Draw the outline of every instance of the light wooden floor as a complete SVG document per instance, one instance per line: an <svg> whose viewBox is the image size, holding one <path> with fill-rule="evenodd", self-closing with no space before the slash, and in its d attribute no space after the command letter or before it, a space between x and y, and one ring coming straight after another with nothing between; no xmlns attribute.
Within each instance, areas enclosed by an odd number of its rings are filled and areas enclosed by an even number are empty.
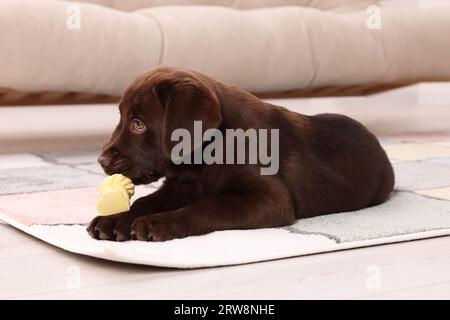
<svg viewBox="0 0 450 320"><path fill-rule="evenodd" d="M296 299L329 298L348 299L435 298L450 298L450 237L445 237L419 241L302 257L240 266L192 270L178 270L119 264L71 254L46 244L8 226L0 225L0 299L73 299L77 298L92 299L259 299Z"/></svg>

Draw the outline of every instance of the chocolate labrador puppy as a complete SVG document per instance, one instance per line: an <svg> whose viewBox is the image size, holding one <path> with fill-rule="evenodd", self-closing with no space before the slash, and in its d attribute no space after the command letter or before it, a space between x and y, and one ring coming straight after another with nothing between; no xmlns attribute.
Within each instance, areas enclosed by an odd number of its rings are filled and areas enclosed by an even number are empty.
<svg viewBox="0 0 450 320"><path fill-rule="evenodd" d="M217 230L266 228L288 226L298 219L359 209L380 204L388 198L394 187L394 176L391 164L375 136L359 123L345 116L333 114L321 114L314 116L305 116L262 101L250 94L234 87L227 86L196 72L178 68L160 67L138 77L125 92L119 106L121 119L98 161L108 175L119 173L126 175L136 184L148 184L165 176L164 184L155 192L134 202L129 212L93 219L87 230L92 237L101 240L124 241L129 240L162 241L209 233ZM183 129L188 132L194 132L194 121L202 121L202 130L215 129L225 134L228 129L279 129L279 167L274 175L261 175L262 163L230 164L213 163L205 164L174 163L171 151L176 144L172 135L175 129ZM205 142L199 148L203 149L209 145Z"/></svg>

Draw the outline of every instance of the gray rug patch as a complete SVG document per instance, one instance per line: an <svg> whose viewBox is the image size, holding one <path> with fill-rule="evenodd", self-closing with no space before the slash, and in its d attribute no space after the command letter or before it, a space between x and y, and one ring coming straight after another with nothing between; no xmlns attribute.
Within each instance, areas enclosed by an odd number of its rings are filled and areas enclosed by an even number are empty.
<svg viewBox="0 0 450 320"><path fill-rule="evenodd" d="M396 189L403 190L413 191L427 189L433 189L445 187L449 186L450 176L450 166L442 164L434 163L427 161L421 161L419 162L407 162L393 163L393 165L396 177Z"/></svg>
<svg viewBox="0 0 450 320"><path fill-rule="evenodd" d="M323 234L342 242L365 240L401 235L420 232L450 228L450 201L432 199L408 192L398 192L393 195L389 201L381 205L353 212L349 212L298 220L293 226L298 232Z"/></svg>
<svg viewBox="0 0 450 320"><path fill-rule="evenodd" d="M40 157L49 162L61 164L73 165L78 164L96 164L99 153L98 151L77 151L76 153L72 152L50 152L43 154L36 154Z"/></svg>
<svg viewBox="0 0 450 320"><path fill-rule="evenodd" d="M98 164L94 163L90 164L84 164L76 165L75 168L86 171L87 172L103 176L103 178L106 178L106 175L103 170Z"/></svg>
<svg viewBox="0 0 450 320"><path fill-rule="evenodd" d="M383 139L379 139L380 144L383 145L389 145L398 144L402 143L400 141L390 140Z"/></svg>
<svg viewBox="0 0 450 320"><path fill-rule="evenodd" d="M37 192L55 190L70 189L97 186L101 183L104 177L100 175L87 172L88 171L74 169L68 166L58 165L52 165L52 166L32 168L11 169L7 170L0 170L0 194L11 194Z"/></svg>
<svg viewBox="0 0 450 320"><path fill-rule="evenodd" d="M340 239L333 235L328 234L321 232L312 232L300 230L301 229L297 228L296 224L293 225L281 228L289 232L294 234L305 235L320 235L326 237L339 243L340 241Z"/></svg>

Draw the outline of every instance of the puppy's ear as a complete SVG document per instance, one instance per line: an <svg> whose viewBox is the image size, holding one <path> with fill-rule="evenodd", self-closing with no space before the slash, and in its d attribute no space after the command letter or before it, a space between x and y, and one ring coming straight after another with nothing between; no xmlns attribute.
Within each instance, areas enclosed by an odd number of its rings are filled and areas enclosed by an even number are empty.
<svg viewBox="0 0 450 320"><path fill-rule="evenodd" d="M191 140L191 146L194 146L194 121L201 121L202 125L202 136L206 130L219 127L222 121L222 112L220 103L213 87L192 77L185 77L181 79L173 78L162 80L153 87L153 92L158 98L164 111L163 136L162 135L164 149L165 153L170 157L172 149L180 141L171 141L172 132L177 129L184 129L190 132Z"/></svg>

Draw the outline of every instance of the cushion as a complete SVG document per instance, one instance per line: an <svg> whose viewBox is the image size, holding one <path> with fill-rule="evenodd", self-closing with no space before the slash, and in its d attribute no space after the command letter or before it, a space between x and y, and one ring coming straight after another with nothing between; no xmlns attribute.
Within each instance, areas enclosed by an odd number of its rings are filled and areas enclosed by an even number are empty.
<svg viewBox="0 0 450 320"><path fill-rule="evenodd" d="M3 47L0 53L0 87L29 92L52 91L69 91L119 96L135 76L157 65L172 65L190 68L207 74L229 84L236 85L252 92L275 92L332 86L345 86L450 79L450 64L444 64L450 53L450 43L446 32L450 27L450 8L423 9L388 6L381 11L381 29L370 30L366 24L369 15L366 11L352 6L356 1L309 1L278 1L310 5L307 7L298 5L272 7L276 0L267 1L269 7L246 10L217 6L184 6L152 7L129 12L89 3L79 3L49 0L3 0L0 4L0 29ZM67 19L72 13L74 4L81 12L81 29L67 28ZM332 5L338 3L354 9L340 12ZM101 1L117 5L118 1ZM254 1L241 1L250 5Z"/></svg>

